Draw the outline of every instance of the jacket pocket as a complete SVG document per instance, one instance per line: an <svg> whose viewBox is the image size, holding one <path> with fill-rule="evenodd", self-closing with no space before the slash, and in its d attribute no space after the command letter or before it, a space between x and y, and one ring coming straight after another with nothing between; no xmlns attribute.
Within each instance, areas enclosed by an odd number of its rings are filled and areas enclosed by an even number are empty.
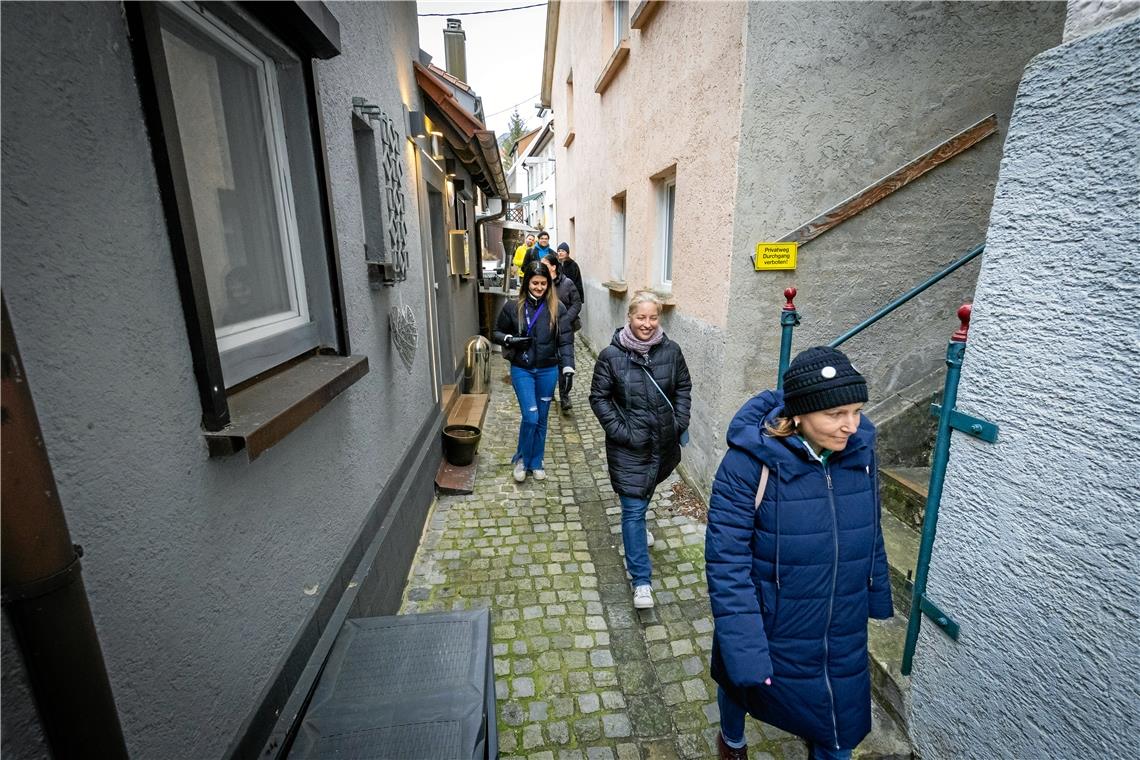
<svg viewBox="0 0 1140 760"><path fill-rule="evenodd" d="M779 592L774 582L762 580L759 584L762 617L767 637L771 639L776 629L779 607Z"/></svg>

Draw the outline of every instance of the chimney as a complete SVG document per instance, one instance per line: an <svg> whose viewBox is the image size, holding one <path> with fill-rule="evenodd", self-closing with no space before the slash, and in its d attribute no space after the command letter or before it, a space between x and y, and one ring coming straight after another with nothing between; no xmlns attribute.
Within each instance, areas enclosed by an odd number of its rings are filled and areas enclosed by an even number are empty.
<svg viewBox="0 0 1140 760"><path fill-rule="evenodd" d="M446 21L446 27L443 33L445 48L445 68L449 74L466 83L466 59L465 42L466 36L460 19L449 17Z"/></svg>

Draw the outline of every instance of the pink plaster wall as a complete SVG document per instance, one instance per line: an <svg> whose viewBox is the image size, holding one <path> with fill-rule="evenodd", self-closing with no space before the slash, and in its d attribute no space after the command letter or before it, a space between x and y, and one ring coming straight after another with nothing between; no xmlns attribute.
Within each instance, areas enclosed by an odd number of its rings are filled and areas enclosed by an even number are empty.
<svg viewBox="0 0 1140 760"><path fill-rule="evenodd" d="M736 168L741 116L743 53L746 3L666 1L643 30L629 30L630 55L607 89L599 96L593 88L613 49L612 2L595 2L561 2L550 105L554 108L557 170L558 228L574 234L573 249L589 287L610 279L612 196L626 192L626 279L631 289L660 286L658 189L652 177L675 166L677 183L672 288L677 313L723 328L728 304L728 267L737 181ZM573 72L573 103L568 103L567 78ZM570 128L576 137L569 147L562 147ZM631 14L638 0L629 1Z"/></svg>

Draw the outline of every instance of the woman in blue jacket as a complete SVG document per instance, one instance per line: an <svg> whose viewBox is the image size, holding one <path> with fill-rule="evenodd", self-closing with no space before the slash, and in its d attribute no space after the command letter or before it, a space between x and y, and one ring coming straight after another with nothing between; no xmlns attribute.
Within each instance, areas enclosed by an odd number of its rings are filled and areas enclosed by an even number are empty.
<svg viewBox="0 0 1140 760"><path fill-rule="evenodd" d="M717 682L722 727L718 740L719 758L747 758L743 721L746 713L809 741L812 760L844 760L871 729L867 618L890 618L893 613L888 567L881 532L874 427L860 412L868 397L866 382L840 350L818 346L798 354L785 373L783 391L765 391L749 400L736 415L727 433L729 447L713 483L706 540L706 569L715 626L711 673Z"/></svg>

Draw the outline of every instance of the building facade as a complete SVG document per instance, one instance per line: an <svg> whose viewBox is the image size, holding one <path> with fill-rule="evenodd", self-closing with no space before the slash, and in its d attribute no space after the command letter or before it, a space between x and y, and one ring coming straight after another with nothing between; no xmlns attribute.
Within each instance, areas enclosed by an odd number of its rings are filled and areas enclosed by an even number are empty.
<svg viewBox="0 0 1140 760"><path fill-rule="evenodd" d="M721 455L728 421L746 398L775 383L784 288L797 286L803 324L795 337L798 349L828 341L983 241L1003 139L1018 81L1029 58L1059 40L1065 16L1063 3L914 4L618 2L597 5L550 3L542 99L554 111L560 224L568 231L588 289L584 336L600 349L623 321L630 292L649 286L666 297L666 330L683 348L694 371L693 429L683 465L699 489L707 488ZM875 330L845 346L870 380L873 404L925 394L957 307L972 291L977 264L966 267ZM891 185L906 166L992 116L989 136L826 233L802 243L795 271L754 271L752 257L759 242L779 241L869 188Z"/></svg>
<svg viewBox="0 0 1140 760"><path fill-rule="evenodd" d="M456 382L465 340L477 331L478 213L486 198L507 193L494 137L461 103L439 105L429 62L420 59L415 3L323 3L167 5L103 3L16 4L3 8L3 297L23 366L70 539L83 547L82 576L126 748L135 757L254 757L287 725L289 699L306 689L345 617L393 613L422 528L440 455L441 385ZM46 756L51 704L27 688L42 681L19 609L6 603L3 655L3 755L15 759ZM35 549L8 544L24 495L14 490L5 464L5 597L13 580L9 563ZM8 450L9 372L5 370L5 446Z"/></svg>

